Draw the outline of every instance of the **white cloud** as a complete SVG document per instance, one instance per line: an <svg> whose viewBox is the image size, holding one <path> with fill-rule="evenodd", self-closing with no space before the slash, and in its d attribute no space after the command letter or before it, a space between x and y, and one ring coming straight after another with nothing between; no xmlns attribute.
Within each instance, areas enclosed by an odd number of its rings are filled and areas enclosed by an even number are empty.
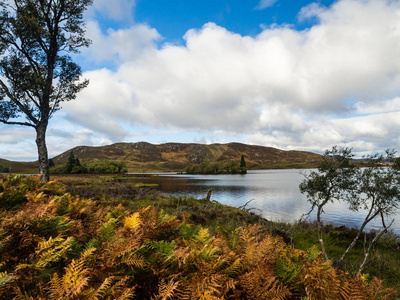
<svg viewBox="0 0 400 300"><path fill-rule="evenodd" d="M298 16L299 21L304 21L308 19L317 18L323 14L327 9L327 8L318 3L314 2L302 8L299 13Z"/></svg>
<svg viewBox="0 0 400 300"><path fill-rule="evenodd" d="M156 41L160 40L161 37L157 30L152 28L145 24L135 24L129 28L116 30L108 29L106 33L102 33L98 23L94 21L90 21L87 25L86 35L92 41L92 45L88 48L82 49L82 54L85 56L87 60L97 63L112 62L117 65L122 62L134 60L144 55L150 55L151 51L156 47Z"/></svg>
<svg viewBox="0 0 400 300"><path fill-rule="evenodd" d="M260 0L259 4L257 5L255 9L260 10L262 10L266 8L274 6L274 4L279 0Z"/></svg>
<svg viewBox="0 0 400 300"><path fill-rule="evenodd" d="M107 19L111 19L117 21L126 21L133 22L133 11L135 7L135 0L112 0L114 1L106 0L95 0L93 5L88 8L87 14L89 18L94 18L97 12L101 13L103 17Z"/></svg>
<svg viewBox="0 0 400 300"><path fill-rule="evenodd" d="M377 148L385 144L399 146L395 131L399 132L400 126L396 120L386 114L398 109L400 88L400 33L399 4L394 2L341 0L328 8L310 6L302 11L303 16L318 16L319 23L308 30L297 31L289 27L274 26L266 29L256 37L242 36L211 23L205 24L200 30L190 29L184 37L186 45L166 44L159 50L153 41L160 38L156 30L143 25L117 32L111 31L105 36L99 34L99 45L116 45L108 47L100 47L98 57L104 58L118 54L121 60L120 68L114 72L103 69L84 74L92 80L90 86L78 96L78 100L70 103L64 108L73 115L76 122L115 140L127 135L123 124L141 125L158 128L176 128L204 132L219 130L228 135L241 135L243 139L288 149L295 148L324 149L334 144L347 143L359 144L362 139L369 148L369 138ZM356 119L351 115L372 114L366 119ZM130 40L123 50L124 40Z"/></svg>
<svg viewBox="0 0 400 300"><path fill-rule="evenodd" d="M382 100L378 102L369 103L365 103L361 101L358 102L354 104L354 113L359 115L372 114L384 113L393 112L400 112L400 97L396 97L396 98L388 100Z"/></svg>
<svg viewBox="0 0 400 300"><path fill-rule="evenodd" d="M16 126L4 125L0 125L0 144L7 144L14 145L18 143L22 140L29 139L34 139L35 137L35 131L34 129L30 127Z"/></svg>
<svg viewBox="0 0 400 300"><path fill-rule="evenodd" d="M0 124L0 158L12 160L31 161L36 159L37 147L36 149L35 139L36 137L34 129L29 127L16 126L6 125Z"/></svg>
<svg viewBox="0 0 400 300"><path fill-rule="evenodd" d="M303 9L298 18L317 18L319 23L304 31L297 31L287 26L266 28L256 37L242 36L212 23L205 24L201 29L191 29L185 34L185 45L164 44L159 48L156 44L161 38L157 30L142 24L135 24L129 28L101 33L96 23L89 23L88 31L94 42L92 49L84 53L88 60L95 58L99 62L115 60L118 67L113 71L103 69L87 72L83 75L91 80L89 87L80 93L77 100L63 104L67 118L97 137L91 140L85 132L79 133L82 142L98 143L129 140L136 126L169 130L197 132L196 140L221 141L226 137L235 137L241 141L287 149L322 151L336 144L351 146L357 151L376 151L388 148L400 148L399 134L400 130L400 3L395 1L373 0L341 0L326 8L314 4Z"/></svg>
<svg viewBox="0 0 400 300"><path fill-rule="evenodd" d="M132 92L127 83L114 78L111 72L105 69L96 71L88 72L83 75L90 80L89 87L82 91L77 101L68 102L63 105L64 110L67 114L66 119L74 123L90 129L108 136L111 141L116 142L124 139L128 134L121 126L118 121L131 119L130 111L136 106L132 98Z"/></svg>

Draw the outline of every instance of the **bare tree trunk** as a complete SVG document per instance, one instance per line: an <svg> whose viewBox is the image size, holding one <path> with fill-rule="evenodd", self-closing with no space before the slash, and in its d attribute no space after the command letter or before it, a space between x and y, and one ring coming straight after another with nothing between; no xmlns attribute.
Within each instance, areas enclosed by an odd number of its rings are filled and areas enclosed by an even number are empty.
<svg viewBox="0 0 400 300"><path fill-rule="evenodd" d="M371 209L369 213L366 217L362 225L358 231L357 235L349 246L343 254L339 261L341 263L343 262L345 258L355 245L357 242L367 224L372 220L378 215L379 211L375 213L372 217L369 217L372 211L372 206Z"/></svg>
<svg viewBox="0 0 400 300"><path fill-rule="evenodd" d="M370 243L368 248L365 252L364 259L359 268L358 272L361 273L363 270L368 259L369 255L370 252L372 247L379 238L386 232L387 232L388 228L393 224L394 220L392 220L392 221L388 227L385 226L383 230L378 233L375 237Z"/></svg>
<svg viewBox="0 0 400 300"><path fill-rule="evenodd" d="M321 220L322 208L323 205L319 205L321 206L318 206L317 216L318 232L318 238L321 245L321 249L323 254L326 261L328 261L328 255L327 255L323 239L322 232L322 224Z"/></svg>
<svg viewBox="0 0 400 300"><path fill-rule="evenodd" d="M46 135L47 126L48 122L46 121L42 121L37 124L36 129L36 141L38 152L39 173L42 181L47 182L49 181L49 168L48 155L46 143L45 139Z"/></svg>

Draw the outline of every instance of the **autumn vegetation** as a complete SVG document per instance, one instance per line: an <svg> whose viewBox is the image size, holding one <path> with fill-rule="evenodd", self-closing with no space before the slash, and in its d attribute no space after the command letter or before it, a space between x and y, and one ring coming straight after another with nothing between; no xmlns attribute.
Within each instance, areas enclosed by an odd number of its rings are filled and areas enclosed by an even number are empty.
<svg viewBox="0 0 400 300"><path fill-rule="evenodd" d="M352 274L333 268L331 262L325 260L315 245L303 251L285 243L275 226L275 234L271 234L269 222L249 213L208 201L184 198L167 198L155 192L126 186L128 192L122 195L123 185L99 178L97 184L80 184L72 178L66 185L58 181L42 182L38 177L16 176L10 175L0 180L0 298L5 299L396 299L398 293L394 289L386 287L381 280L365 274ZM223 226L206 226L208 214L217 213L213 220L220 222L225 216L242 222L241 227L225 221ZM77 192L83 192L93 190L93 198L81 197ZM99 197L100 187L110 191ZM184 208L190 202L191 213ZM176 215L169 213L173 206Z"/></svg>

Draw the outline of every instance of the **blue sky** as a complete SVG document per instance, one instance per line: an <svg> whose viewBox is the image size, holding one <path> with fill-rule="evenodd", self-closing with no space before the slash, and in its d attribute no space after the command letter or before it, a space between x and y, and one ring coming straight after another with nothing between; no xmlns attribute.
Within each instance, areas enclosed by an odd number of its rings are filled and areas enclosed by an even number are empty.
<svg viewBox="0 0 400 300"><path fill-rule="evenodd" d="M152 143L175 142L221 143L238 142L275 147L286 150L305 150L319 153L335 145L352 147L357 155L382 151L388 148L400 150L400 7L399 1L379 0L297 1L281 0L213 1L169 0L94 0L94 4L86 13L87 35L94 43L73 58L83 67L84 75L91 83L75 100L62 105L63 109L55 114L48 128L48 145L50 158L77 145L103 145L119 142L147 141ZM37 159L34 131L29 128L0 125L0 157L13 160L33 160Z"/></svg>
<svg viewBox="0 0 400 300"><path fill-rule="evenodd" d="M257 35L262 31L261 27L270 25L274 23L281 24L287 23L292 25L298 29L302 29L310 25L309 22L299 22L297 16L302 7L308 5L311 1L298 0L264 1L250 0L244 1L240 0L228 1L217 0L191 1L180 0L176 1L167 1L163 0L147 1L137 1L134 17L137 22L143 22L158 30L162 36L171 41L180 40L189 28L200 28L206 23L213 22L225 28L230 31L238 33L242 35ZM323 5L329 5L334 1L320 1L319 3Z"/></svg>

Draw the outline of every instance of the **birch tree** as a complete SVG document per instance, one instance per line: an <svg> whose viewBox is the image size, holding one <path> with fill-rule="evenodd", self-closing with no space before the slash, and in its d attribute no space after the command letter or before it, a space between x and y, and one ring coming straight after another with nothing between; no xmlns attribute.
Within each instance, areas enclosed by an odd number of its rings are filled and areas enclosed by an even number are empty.
<svg viewBox="0 0 400 300"><path fill-rule="evenodd" d="M83 14L87 7L92 4L92 0L18 0L8 1L0 0L0 122L5 124L26 126L34 128L36 132L36 142L38 154L39 170L42 180L49 181L49 165L46 141L46 133L50 118L59 110L62 102L75 99L78 92L88 85L88 81L81 79L81 68L72 59L70 54L79 52L80 47L86 47L91 43L85 36Z"/></svg>

